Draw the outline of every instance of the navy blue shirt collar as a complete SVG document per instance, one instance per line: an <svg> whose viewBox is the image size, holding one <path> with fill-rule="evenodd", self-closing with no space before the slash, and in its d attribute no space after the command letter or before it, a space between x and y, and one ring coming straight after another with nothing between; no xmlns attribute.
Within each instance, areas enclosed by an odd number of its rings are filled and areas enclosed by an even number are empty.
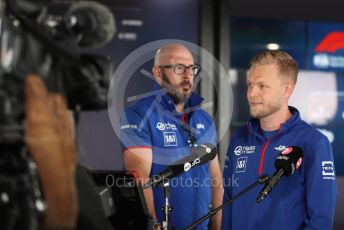
<svg viewBox="0 0 344 230"><path fill-rule="evenodd" d="M281 125L278 131L279 133L282 132L289 130L292 127L301 119L300 116L299 111L295 108L291 106L289 106L289 110L292 114L292 115L285 123L281 124ZM248 122L248 127L250 131L260 136L260 132L261 132L259 119L255 118L250 118L250 119Z"/></svg>

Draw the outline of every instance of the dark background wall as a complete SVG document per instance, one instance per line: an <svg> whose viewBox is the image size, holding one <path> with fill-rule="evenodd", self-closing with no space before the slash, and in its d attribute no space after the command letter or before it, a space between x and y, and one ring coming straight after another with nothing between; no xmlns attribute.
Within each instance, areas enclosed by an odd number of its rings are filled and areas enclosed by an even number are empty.
<svg viewBox="0 0 344 230"><path fill-rule="evenodd" d="M231 16L262 18L287 19L296 20L311 20L334 21L344 21L344 2L341 0L291 0L287 1L279 0L230 0L230 12Z"/></svg>

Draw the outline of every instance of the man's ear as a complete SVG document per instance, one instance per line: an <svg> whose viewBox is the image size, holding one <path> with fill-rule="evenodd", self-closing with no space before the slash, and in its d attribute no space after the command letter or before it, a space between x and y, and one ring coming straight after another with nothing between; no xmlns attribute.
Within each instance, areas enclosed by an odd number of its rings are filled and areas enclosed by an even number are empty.
<svg viewBox="0 0 344 230"><path fill-rule="evenodd" d="M157 66L153 66L152 71L153 74L157 83L160 85L162 84L162 74L161 69Z"/></svg>
<svg viewBox="0 0 344 230"><path fill-rule="evenodd" d="M292 94L295 87L295 84L291 81L287 81L285 84L284 92L285 96L289 98Z"/></svg>

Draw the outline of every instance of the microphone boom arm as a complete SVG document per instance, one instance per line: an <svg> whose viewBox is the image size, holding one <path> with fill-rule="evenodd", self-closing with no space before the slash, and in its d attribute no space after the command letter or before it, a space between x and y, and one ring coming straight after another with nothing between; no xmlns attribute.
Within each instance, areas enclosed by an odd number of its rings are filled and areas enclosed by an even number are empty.
<svg viewBox="0 0 344 230"><path fill-rule="evenodd" d="M201 223L208 218L209 218L214 215L220 210L224 208L226 206L239 198L251 190L255 187L260 184L266 183L270 178L268 175L261 175L257 180L257 181L242 191L218 207L211 210L208 213L197 220L192 224L186 228L186 230L190 230L197 226L197 225Z"/></svg>

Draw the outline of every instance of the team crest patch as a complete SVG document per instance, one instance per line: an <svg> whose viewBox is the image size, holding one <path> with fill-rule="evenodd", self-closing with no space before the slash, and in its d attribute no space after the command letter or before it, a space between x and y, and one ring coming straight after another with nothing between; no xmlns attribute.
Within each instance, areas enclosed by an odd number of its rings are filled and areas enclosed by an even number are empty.
<svg viewBox="0 0 344 230"><path fill-rule="evenodd" d="M177 146L177 137L175 132L163 132L164 138L164 146Z"/></svg>

